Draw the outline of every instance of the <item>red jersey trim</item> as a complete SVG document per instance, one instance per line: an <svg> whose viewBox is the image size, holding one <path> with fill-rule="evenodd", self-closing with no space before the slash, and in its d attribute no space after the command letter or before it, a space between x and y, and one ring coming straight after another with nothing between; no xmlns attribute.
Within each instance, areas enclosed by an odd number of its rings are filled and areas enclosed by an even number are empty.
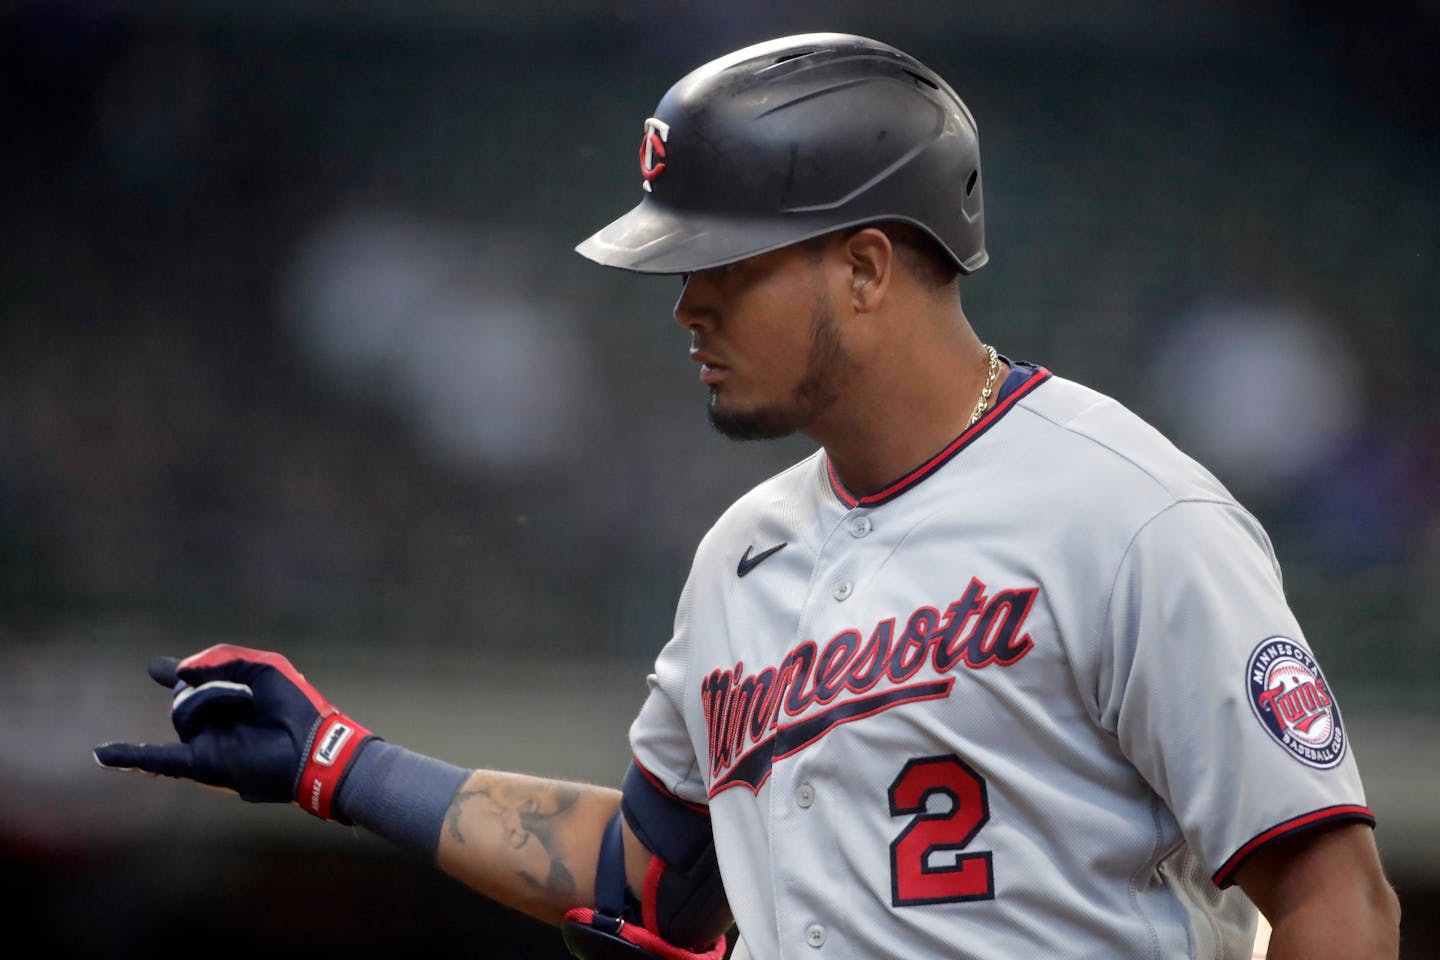
<svg viewBox="0 0 1440 960"><path fill-rule="evenodd" d="M827 457L826 464L827 477L834 493L848 508L876 506L898 496L927 478L967 446L982 435L1013 407L1018 400L1050 378L1051 374L1046 368L1038 367L1024 382L974 424L961 433L936 455L889 485L863 496L857 496L849 491L836 475Z"/></svg>
<svg viewBox="0 0 1440 960"><path fill-rule="evenodd" d="M1375 815L1370 809L1359 805L1336 805L1307 813L1277 825L1255 836L1232 855L1212 878L1217 887L1226 888L1234 883L1234 874L1247 859L1261 848L1281 838L1294 835L1319 825L1349 820L1366 822L1373 827L1375 823Z"/></svg>

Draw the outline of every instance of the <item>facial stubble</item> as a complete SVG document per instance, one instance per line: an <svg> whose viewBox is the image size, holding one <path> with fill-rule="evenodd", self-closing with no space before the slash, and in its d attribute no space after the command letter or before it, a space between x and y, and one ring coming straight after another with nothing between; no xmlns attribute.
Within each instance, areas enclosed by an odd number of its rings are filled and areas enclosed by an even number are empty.
<svg viewBox="0 0 1440 960"><path fill-rule="evenodd" d="M817 295L811 314L811 343L805 373L786 403L777 403L748 410L721 409L716 403L716 392L712 387L707 406L709 421L715 430L728 438L741 441L779 439L804 430L832 407L839 396L839 384L853 361L841 342L839 324L829 301L823 296Z"/></svg>

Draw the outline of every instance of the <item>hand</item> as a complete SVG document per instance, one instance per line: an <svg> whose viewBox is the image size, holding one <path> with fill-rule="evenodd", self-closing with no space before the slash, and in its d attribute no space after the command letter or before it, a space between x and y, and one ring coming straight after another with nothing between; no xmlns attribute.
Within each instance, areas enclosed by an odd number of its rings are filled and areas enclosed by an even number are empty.
<svg viewBox="0 0 1440 960"><path fill-rule="evenodd" d="M332 820L334 795L362 744L374 735L338 711L280 654L221 643L183 660L157 657L148 664L151 677L173 691L171 717L180 742L163 744L105 743L94 750L95 759L103 766L182 778L234 791L251 802L298 802L308 812Z"/></svg>

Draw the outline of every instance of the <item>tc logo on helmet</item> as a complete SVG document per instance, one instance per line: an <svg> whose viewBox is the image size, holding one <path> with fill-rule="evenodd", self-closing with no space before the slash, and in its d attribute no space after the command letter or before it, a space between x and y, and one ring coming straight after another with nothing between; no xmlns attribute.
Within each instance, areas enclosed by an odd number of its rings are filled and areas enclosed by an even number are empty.
<svg viewBox="0 0 1440 960"><path fill-rule="evenodd" d="M666 156L665 144L668 139L669 125L658 119L653 117L645 119L644 134L639 153L641 172L644 179L643 190L651 191L651 182L661 175L666 165L664 161Z"/></svg>

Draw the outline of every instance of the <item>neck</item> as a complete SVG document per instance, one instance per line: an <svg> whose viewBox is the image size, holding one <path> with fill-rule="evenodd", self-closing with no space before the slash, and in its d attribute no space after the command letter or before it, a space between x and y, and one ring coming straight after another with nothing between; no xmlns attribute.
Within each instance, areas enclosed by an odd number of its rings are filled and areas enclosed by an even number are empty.
<svg viewBox="0 0 1440 960"><path fill-rule="evenodd" d="M988 352L960 314L958 323L947 324L948 336L896 336L884 349L871 352L860 366L854 390L848 393L847 401L807 432L824 447L834 471L847 488L860 494L883 487L928 460L969 426L991 371ZM987 407L991 406L1008 367L1000 361ZM912 345L912 349L894 349L896 343Z"/></svg>

